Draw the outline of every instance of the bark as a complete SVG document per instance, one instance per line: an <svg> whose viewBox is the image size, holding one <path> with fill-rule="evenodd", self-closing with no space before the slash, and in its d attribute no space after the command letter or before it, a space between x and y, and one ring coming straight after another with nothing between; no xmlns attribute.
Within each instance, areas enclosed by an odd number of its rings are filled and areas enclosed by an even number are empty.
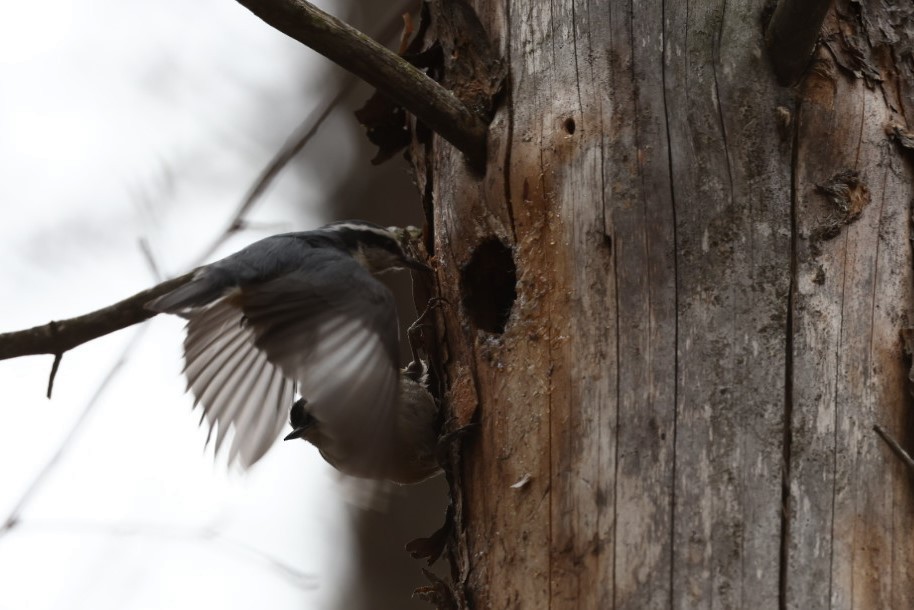
<svg viewBox="0 0 914 610"><path fill-rule="evenodd" d="M365 34L303 0L237 0L244 6L271 26L315 50L382 91L393 100L421 118L430 126L460 149L475 162L482 162L485 157L485 124L480 117L457 100L453 93L439 86L419 70Z"/></svg>
<svg viewBox="0 0 914 610"><path fill-rule="evenodd" d="M472 4L508 68L507 89L489 131L487 171L474 174L456 150L437 139L414 143L412 156L427 212L440 293L450 304L438 310L439 369L455 424L478 422L465 441L452 485L457 531L450 550L456 603L471 608L798 608L905 607L914 597L914 500L911 475L871 429L878 423L910 450L914 443L902 334L912 318L911 166L889 134L907 133L912 95L910 7L842 2L831 12L811 71L797 90L778 86L764 52L763 1L663 2L477 0ZM445 52L445 81L460 59ZM514 259L516 300L505 288ZM454 2L438 2L441 22Z"/></svg>
<svg viewBox="0 0 914 610"><path fill-rule="evenodd" d="M914 78L910 64L914 10L908 3L905 15L890 6L869 2L859 12L851 2L839 2L825 29L830 42L819 49L817 64L802 86L797 121L793 195L795 202L795 283L792 333L793 381L790 434L789 525L786 540L786 597L791 607L906 607L914 597L914 503L910 476L903 465L871 430L873 424L882 424L909 449L914 439L901 332L912 323L912 301L910 208L914 195L911 167L887 138L887 128L899 123L912 125L910 102ZM849 187L850 204L864 206L858 219L827 240L817 239L823 225L842 220L843 213L835 208L835 201L817 192L817 186L848 169L859 174L859 185ZM882 36L900 36L893 49Z"/></svg>

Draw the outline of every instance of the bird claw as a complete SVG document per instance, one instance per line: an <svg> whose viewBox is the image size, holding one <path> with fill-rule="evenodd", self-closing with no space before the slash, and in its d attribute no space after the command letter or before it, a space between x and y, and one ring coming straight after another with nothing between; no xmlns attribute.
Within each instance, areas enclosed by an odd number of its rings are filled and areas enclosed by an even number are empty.
<svg viewBox="0 0 914 610"><path fill-rule="evenodd" d="M420 360L419 351L419 340L418 335L422 332L424 328L429 327L424 321L431 312L442 304L450 304L447 300L442 297L432 297L428 302L425 309L422 313L407 329L407 335L414 362Z"/></svg>
<svg viewBox="0 0 914 610"><path fill-rule="evenodd" d="M451 449L458 445L467 435L474 431L479 427L479 423L471 422L452 431L442 434L438 439L435 451L436 458L439 464L444 468L447 466L449 453Z"/></svg>
<svg viewBox="0 0 914 610"><path fill-rule="evenodd" d="M427 559L427 565L431 566L443 553L454 527L454 511L453 504L449 503L447 509L444 522L437 530L427 537L414 539L406 544L405 548L414 559Z"/></svg>

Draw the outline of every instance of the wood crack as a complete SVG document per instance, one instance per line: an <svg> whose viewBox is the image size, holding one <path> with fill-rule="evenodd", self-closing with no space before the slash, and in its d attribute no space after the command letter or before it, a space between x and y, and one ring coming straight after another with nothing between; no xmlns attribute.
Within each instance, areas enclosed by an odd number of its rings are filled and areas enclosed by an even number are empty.
<svg viewBox="0 0 914 610"><path fill-rule="evenodd" d="M514 110L513 87L511 68L511 59L510 55L512 48L511 28L508 27L505 34L507 51L508 55L505 59L507 73L505 77L504 88L506 115L506 141L504 159L503 175L505 203L513 239L512 246L517 247L517 235L514 211L514 204L511 184L512 156L514 137ZM511 3L506 4L506 22L511 24Z"/></svg>
<svg viewBox="0 0 914 610"><path fill-rule="evenodd" d="M675 608L676 595L674 585L675 585L676 551L675 537L676 531L676 491L678 430L679 390L680 374L679 351L680 344L679 329L679 303L680 287L678 233L674 179L673 145L670 130L670 117L666 71L668 58L666 18L666 0L661 1L661 17L662 39L664 41L663 56L661 63L661 81L663 93L664 123L668 157L668 171L670 178L670 199L673 224L672 230L673 242L674 306L674 365L673 398L674 412L672 420L672 454L670 500L670 564L669 585L670 597L669 602L671 610Z"/></svg>
<svg viewBox="0 0 914 610"><path fill-rule="evenodd" d="M778 575L779 573L778 594L780 610L785 610L788 606L788 588L787 584L790 546L789 541L790 534L791 504L790 488L794 398L793 391L794 365L793 361L794 341L794 303L796 296L798 273L797 257L798 253L797 180L798 160L799 118L793 124L791 160L790 209L790 280L787 298L787 315L785 333L785 398L783 423L781 524ZM800 109L795 109L794 114L798 117Z"/></svg>

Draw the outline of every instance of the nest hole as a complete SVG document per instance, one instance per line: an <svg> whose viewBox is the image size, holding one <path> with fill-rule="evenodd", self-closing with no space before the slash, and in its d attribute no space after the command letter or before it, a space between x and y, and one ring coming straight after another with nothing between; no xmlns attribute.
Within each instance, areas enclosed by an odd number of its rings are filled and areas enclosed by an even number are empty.
<svg viewBox="0 0 914 610"><path fill-rule="evenodd" d="M491 238L482 242L473 252L469 261L461 270L461 288L463 306L472 323L478 328L489 333L502 334L507 324L516 296L517 273L512 250L500 240L496 238Z"/></svg>

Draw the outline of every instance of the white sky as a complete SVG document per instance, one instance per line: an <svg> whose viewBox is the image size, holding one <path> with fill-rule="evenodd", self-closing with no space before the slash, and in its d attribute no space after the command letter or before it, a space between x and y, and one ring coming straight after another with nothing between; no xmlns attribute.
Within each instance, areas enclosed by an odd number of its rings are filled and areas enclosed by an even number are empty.
<svg viewBox="0 0 914 610"><path fill-rule="evenodd" d="M219 234L246 190L309 109L331 94L327 62L268 27L233 0L85 0L0 3L0 287L0 332L94 311L156 282L137 244L146 239L165 275L180 273ZM0 519L1 523L66 436L135 333L143 333L62 458L21 511L22 523L0 537L0 610L25 609L332 608L347 569L347 512L337 495L335 475L305 443L279 444L246 476L203 454L204 429L199 429L180 375L181 320L161 318L80 347L64 355L51 402L44 399L50 356L0 361ZM250 217L274 225L269 232L316 226L326 219L321 196L349 177L285 172ZM265 234L248 232L232 239L222 254ZM332 153L343 168L351 155L344 142Z"/></svg>

